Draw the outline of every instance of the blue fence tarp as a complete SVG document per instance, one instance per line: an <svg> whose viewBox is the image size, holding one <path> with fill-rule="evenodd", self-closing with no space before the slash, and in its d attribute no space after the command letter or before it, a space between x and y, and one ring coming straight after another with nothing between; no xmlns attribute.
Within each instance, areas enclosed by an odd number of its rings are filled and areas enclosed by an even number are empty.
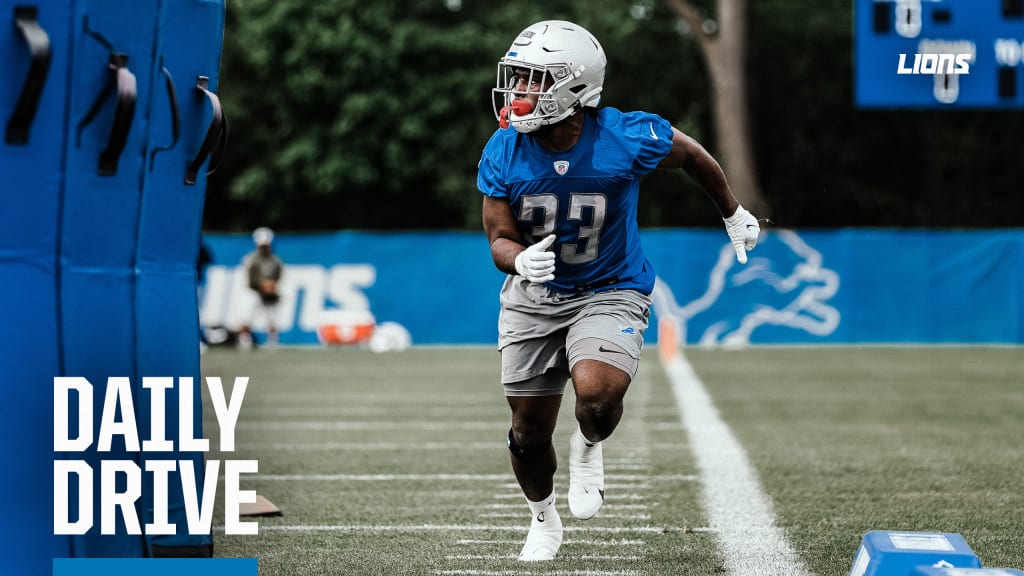
<svg viewBox="0 0 1024 576"><path fill-rule="evenodd" d="M766 230L746 266L737 264L723 230L643 230L644 247L659 276L653 321L662 318L676 323L686 343L703 345L930 343L1024 344L1024 230L956 231L838 230L798 232L787 230ZM343 311L367 311L379 322L396 322L408 329L415 344L494 344L497 340L498 291L505 276L494 268L483 232L383 233L347 231L312 235L277 234L275 250L287 265L276 320L283 344L318 343L317 327L337 321ZM209 235L206 239L214 254L200 307L203 324L234 328L246 321L256 296L248 289L239 263L253 247L248 235ZM649 343L656 338L653 328L644 336Z"/></svg>

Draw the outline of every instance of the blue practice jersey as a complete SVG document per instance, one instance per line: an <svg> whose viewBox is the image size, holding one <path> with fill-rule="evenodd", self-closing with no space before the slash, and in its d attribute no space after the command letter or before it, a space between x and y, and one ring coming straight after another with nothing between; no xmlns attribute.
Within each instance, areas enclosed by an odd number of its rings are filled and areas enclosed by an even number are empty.
<svg viewBox="0 0 1024 576"><path fill-rule="evenodd" d="M626 113L607 107L594 111L587 111L581 135L575 146L568 151L552 152L544 149L532 137L509 128L497 130L484 148L478 171L478 188L487 196L508 199L519 228L531 244L554 232L557 238L552 248L556 255L555 280L545 284L551 289L563 293L599 291L615 288L635 289L647 294L653 290L655 273L643 252L638 233L637 210L640 178L653 170L669 154L672 144L672 126L658 115L641 112Z"/></svg>

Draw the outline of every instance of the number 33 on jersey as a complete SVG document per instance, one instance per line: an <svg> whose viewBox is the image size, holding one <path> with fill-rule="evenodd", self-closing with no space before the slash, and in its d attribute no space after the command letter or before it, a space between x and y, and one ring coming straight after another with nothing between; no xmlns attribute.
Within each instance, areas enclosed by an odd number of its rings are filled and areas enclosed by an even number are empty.
<svg viewBox="0 0 1024 576"><path fill-rule="evenodd" d="M553 250L556 255L555 279L545 285L558 292L570 293L621 288L635 289L647 294L653 290L655 271L642 252L636 218L640 177L654 170L672 147L672 128L668 122L656 115L640 112L624 113L606 106L598 110L587 109L580 139L571 150L554 152L542 148L535 139L511 129L498 129L484 148L478 172L478 187L487 197L507 199L520 229L530 244L550 234L557 235Z"/></svg>

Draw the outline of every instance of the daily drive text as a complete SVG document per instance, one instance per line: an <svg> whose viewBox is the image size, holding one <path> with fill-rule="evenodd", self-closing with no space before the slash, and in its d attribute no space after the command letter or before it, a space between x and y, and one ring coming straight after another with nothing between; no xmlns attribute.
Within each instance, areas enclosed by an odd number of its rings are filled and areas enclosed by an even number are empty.
<svg viewBox="0 0 1024 576"><path fill-rule="evenodd" d="M196 471L196 459L173 459L176 454L210 451L210 440L195 435L195 384L192 377L143 377L135 398L129 377L109 377L106 383L99 421L95 420L93 384L83 377L54 377L54 535L86 534L94 525L94 499L99 505L98 517L101 535L118 533L117 517L123 520L123 530L130 534L162 535L180 533L177 526L169 521L169 497L171 481L180 481L188 534L210 534L218 479L223 470L224 482L224 529L226 534L258 534L258 523L239 521L239 504L256 502L255 491L239 490L239 475L258 472L258 460L209 460ZM235 451L235 431L249 378L236 376L228 399L220 377L204 378L219 428L219 452L228 453ZM138 512L144 474L150 475L152 502L152 521L141 525ZM177 400L175 438L168 437L167 412L169 397ZM139 429L136 410L146 410L143 422L149 421L148 432ZM77 485L76 498L69 497ZM148 407L141 397L148 397Z"/></svg>

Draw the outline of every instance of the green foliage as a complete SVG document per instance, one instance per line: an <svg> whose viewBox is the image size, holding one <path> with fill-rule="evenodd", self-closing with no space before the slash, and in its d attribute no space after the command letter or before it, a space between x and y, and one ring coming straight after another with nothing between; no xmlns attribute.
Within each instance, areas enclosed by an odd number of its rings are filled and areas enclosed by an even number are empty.
<svg viewBox="0 0 1024 576"><path fill-rule="evenodd" d="M536 20L552 18L570 19L590 28L602 41L610 58L604 103L626 109L646 109L683 124L697 125L707 113L703 75L694 48L679 40L672 21L651 0L633 6L610 0L585 4L560 0L531 4L425 1L368 3L351 0L241 0L229 6L222 65L221 90L232 131L222 170L211 178L206 226L216 229L243 229L264 223L292 230L355 228L479 228L480 195L475 186L476 166L482 147L496 127L491 101L497 61L519 30ZM676 190L684 180L678 178L668 183ZM638 71L636 55L641 53L644 65Z"/></svg>
<svg viewBox="0 0 1024 576"><path fill-rule="evenodd" d="M482 147L496 127L490 99L498 59L521 28L541 19L568 19L586 26L601 40L609 59L603 105L658 113L717 153L710 119L714 103L702 57L661 0L532 1L496 3L461 0L397 0L393 2L358 2L354 0L236 0L229 4L219 91L232 128L222 168L211 178L206 209L207 229L238 230L265 224L288 230L423 228L480 228L480 196L475 187L476 166ZM749 0L748 70L752 133L759 178L774 221L783 226L1020 226L1024 221L1024 199L1014 191L1024 178L1024 164L1017 159L1024 114L986 111L940 112L854 109L852 11L848 0ZM645 179L639 219L644 226L715 225L716 211L684 173L656 173ZM715 0L694 2L713 16Z"/></svg>

